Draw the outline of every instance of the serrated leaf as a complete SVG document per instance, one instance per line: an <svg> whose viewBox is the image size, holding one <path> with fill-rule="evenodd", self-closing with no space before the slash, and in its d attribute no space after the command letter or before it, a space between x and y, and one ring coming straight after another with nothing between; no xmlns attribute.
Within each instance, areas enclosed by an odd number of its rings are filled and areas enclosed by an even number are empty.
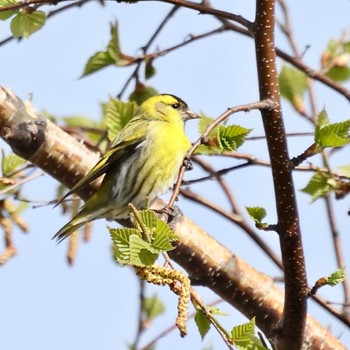
<svg viewBox="0 0 350 350"><path fill-rule="evenodd" d="M327 284L331 286L334 286L338 284L343 282L345 278L345 268L339 268L328 277Z"/></svg>
<svg viewBox="0 0 350 350"><path fill-rule="evenodd" d="M219 125L212 130L207 137L207 141L205 145L201 145L196 149L196 154L219 154L226 151L233 151L242 145L246 137L251 130L238 125L231 125L227 126L223 125ZM204 115L202 115L199 121L199 131L202 135L208 127L213 121L213 119Z"/></svg>
<svg viewBox="0 0 350 350"><path fill-rule="evenodd" d="M302 72L290 66L284 65L280 73L279 78L279 83L280 87L281 95L289 101L298 111L303 109L303 96L307 88L307 79L306 75Z"/></svg>
<svg viewBox="0 0 350 350"><path fill-rule="evenodd" d="M350 128L350 119L343 122L331 124L329 123L329 119L326 111L322 110L319 114L318 117L315 130L315 142L318 146L323 147L339 147L349 143L350 141L348 136Z"/></svg>
<svg viewBox="0 0 350 350"><path fill-rule="evenodd" d="M6 177L25 163L26 161L22 158L13 153L6 156L3 150L2 151L2 156L1 165L2 177Z"/></svg>
<svg viewBox="0 0 350 350"><path fill-rule="evenodd" d="M211 325L209 320L208 319L200 309L198 309L194 318L196 324L199 332L203 341L204 338L209 330Z"/></svg>
<svg viewBox="0 0 350 350"><path fill-rule="evenodd" d="M171 243L173 241L177 238L174 233L166 223L159 219L157 217L153 211L149 210L143 210L139 212L141 220L147 226L152 234L151 240L152 239L151 245L154 250L154 252L161 253L171 250L175 248Z"/></svg>
<svg viewBox="0 0 350 350"><path fill-rule="evenodd" d="M10 27L12 33L15 38L22 37L28 38L30 35L39 30L45 25L46 19L46 14L42 11L35 11L30 13L19 12L11 21Z"/></svg>
<svg viewBox="0 0 350 350"><path fill-rule="evenodd" d="M12 16L18 13L20 11L18 10L10 10L8 11L4 11L0 12L0 20L6 20ZM16 0L0 0L0 7L3 7L1 8L8 6L18 3L18 1Z"/></svg>
<svg viewBox="0 0 350 350"><path fill-rule="evenodd" d="M228 126L220 126L219 129L219 138L223 151L233 151L235 150L243 144L245 139L252 129L247 129L238 125L232 125Z"/></svg>
<svg viewBox="0 0 350 350"><path fill-rule="evenodd" d="M131 235L129 240L130 244L130 264L136 266L140 266L140 267L153 265L158 257L158 255L150 245L150 244L144 241L140 236L136 235Z"/></svg>
<svg viewBox="0 0 350 350"><path fill-rule="evenodd" d="M130 228L126 228L116 229L108 228L113 242L114 256L117 262L121 264L130 264L130 237L136 235L140 235L137 229Z"/></svg>
<svg viewBox="0 0 350 350"><path fill-rule="evenodd" d="M318 135L317 144L323 147L338 147L343 146L349 143L350 139L348 136L350 127L350 120L348 120L343 122L331 124L324 127L319 130Z"/></svg>
<svg viewBox="0 0 350 350"><path fill-rule="evenodd" d="M149 98L158 94L158 91L152 87L151 86L147 86L141 83L137 83L135 90L130 94L129 99L131 101L137 102L135 103L140 106L141 104Z"/></svg>
<svg viewBox="0 0 350 350"><path fill-rule="evenodd" d="M330 178L331 177L327 174L318 172L319 173L314 174L306 186L301 191L308 194L312 197L312 201L314 201L321 197L326 195L333 189L329 182Z"/></svg>
<svg viewBox="0 0 350 350"><path fill-rule="evenodd" d="M108 131L108 140L113 141L120 132L123 127L128 123L131 118L135 115L137 108L136 104L132 102L123 102L117 99L111 98L107 103L103 104L103 112L107 127Z"/></svg>
<svg viewBox="0 0 350 350"><path fill-rule="evenodd" d="M164 313L165 309L165 307L163 303L159 298L159 297L155 295L151 297L149 297L144 299L143 308L144 313L146 314L147 320L153 320L158 316Z"/></svg>
<svg viewBox="0 0 350 350"><path fill-rule="evenodd" d="M260 224L262 221L266 216L266 210L262 207L246 207L246 209L249 215L255 222Z"/></svg>
<svg viewBox="0 0 350 350"><path fill-rule="evenodd" d="M324 109L318 114L317 118L317 122L316 123L317 127L322 128L330 124L327 111Z"/></svg>
<svg viewBox="0 0 350 350"><path fill-rule="evenodd" d="M97 52L89 58L84 68L84 70L81 76L81 78L91 74L108 66L113 64L114 63L114 59L112 58L108 52L102 51L98 51L100 52Z"/></svg>
<svg viewBox="0 0 350 350"><path fill-rule="evenodd" d="M250 322L237 326L233 328L231 334L235 347L241 350L266 350L260 339L255 335L255 317Z"/></svg>
<svg viewBox="0 0 350 350"><path fill-rule="evenodd" d="M176 238L175 234L173 232L165 222L159 221L157 224L154 241L152 243L152 247L153 247L160 253L166 252L175 249L175 247L171 244Z"/></svg>

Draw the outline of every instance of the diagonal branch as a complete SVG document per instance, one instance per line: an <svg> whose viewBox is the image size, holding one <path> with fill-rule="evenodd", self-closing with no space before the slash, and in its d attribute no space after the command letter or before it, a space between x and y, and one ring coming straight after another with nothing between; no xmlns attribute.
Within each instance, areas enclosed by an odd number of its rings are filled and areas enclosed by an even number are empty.
<svg viewBox="0 0 350 350"><path fill-rule="evenodd" d="M282 316L283 304L283 294L270 277L257 271L223 246L187 218L179 216L174 220L173 227L176 232L179 242L176 250L172 251L170 255L178 263L187 270L188 274L196 280L200 281L249 318L256 316L257 325L269 338L273 333L274 326L278 323ZM48 120L42 120L28 103L24 104L21 100L8 90L0 87L0 126L1 136L19 154L41 168L67 186L71 187L95 164L97 156ZM312 350L329 349L345 350L344 346L329 332L316 321L309 316L305 336ZM78 194L86 200L98 184L93 183ZM158 208L164 207L165 203L159 200L156 204Z"/></svg>

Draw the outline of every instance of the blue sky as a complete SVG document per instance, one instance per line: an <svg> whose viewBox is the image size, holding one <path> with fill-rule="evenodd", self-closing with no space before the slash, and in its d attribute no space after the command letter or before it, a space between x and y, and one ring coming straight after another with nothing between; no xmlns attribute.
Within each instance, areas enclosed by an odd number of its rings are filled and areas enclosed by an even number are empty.
<svg viewBox="0 0 350 350"><path fill-rule="evenodd" d="M15 233L14 240L19 254L0 269L1 295L0 308L2 312L0 323L2 348L10 350L29 349L122 349L135 338L138 304L138 282L130 268L120 268L112 261L106 223L100 220L94 224L94 234L90 244L81 244L74 268L67 266L65 262L66 243L57 246L50 238L69 218L61 216L60 208L44 207L25 211L24 217L31 229L29 234ZM46 27L28 40L14 41L1 47L0 84L10 88L22 99L32 96L33 105L39 110L45 110L57 116L85 115L96 119L100 118L100 103L117 94L130 73L131 69L109 68L83 79L78 79L88 58L95 52L103 49L109 39L109 23L118 20L123 52L135 56L171 6L153 1L130 6L112 2L103 7L95 2L48 20ZM192 109L216 117L230 106L257 101L258 96L253 44L251 40L232 33L224 33L195 43L161 58L154 63L158 74L148 82L160 92L174 93L184 99ZM305 56L305 62L318 69L320 55L331 38L339 38L344 30L348 30L350 1L339 0L336 6L324 0L307 2L299 0L291 4L291 12L296 38L302 51L306 45L311 45ZM330 273L336 268L322 200L310 205L310 198L298 191L301 222L310 284L320 277ZM224 220L184 199L180 199L179 205L184 212L208 232L242 258L261 271L277 277L281 274L244 234ZM256 167L235 172L226 177L235 192L237 200L244 206L260 205L266 208L269 214L267 220L271 222L275 221L272 185L269 170ZM163 48L182 42L189 34L200 34L219 25L217 21L189 10L180 10L153 46ZM213 330L202 344L194 323L189 321L189 335L182 340L175 331L159 343L159 349L200 349L211 345L216 349L223 348L222 341ZM349 108L347 100L316 83L319 110L326 107L332 122L349 119ZM176 315L176 298L165 288L147 286L147 295L158 294L167 305L167 313L155 322L142 340L143 344L173 323ZM46 175L25 186L24 195L32 200L49 201L55 197L56 182ZM344 246L350 246L348 209L350 202L346 199L335 203L336 215ZM311 302L310 313L326 326L330 326L346 345L350 345L350 335L344 326L331 319ZM253 19L255 3L226 1L212 1L213 5ZM263 135L259 113L234 115L230 122L254 129L252 135ZM293 113L286 102L283 108L287 132L312 131L311 127ZM219 306L229 314L222 321L229 328L246 320L237 310L223 304ZM241 152L257 154L262 159L267 159L266 147L263 141L245 143ZM309 137L289 140L290 153L294 155L299 153L313 141ZM206 190L211 198L221 204L225 200L210 183L196 185L193 189L198 192ZM341 301L341 287L329 287L320 293L333 301ZM349 148L336 156L332 164L348 164L349 152ZM304 187L310 175L295 173L296 189ZM278 239L271 233L260 233L278 253ZM209 290L198 288L207 303L217 299ZM277 40L279 48L290 50L286 41L278 31ZM195 122L187 128L192 141L198 137ZM0 23L0 40L8 35L8 23ZM186 178L195 178L200 173L194 169ZM214 162L218 169L226 164L220 159ZM2 141L0 147L7 149Z"/></svg>

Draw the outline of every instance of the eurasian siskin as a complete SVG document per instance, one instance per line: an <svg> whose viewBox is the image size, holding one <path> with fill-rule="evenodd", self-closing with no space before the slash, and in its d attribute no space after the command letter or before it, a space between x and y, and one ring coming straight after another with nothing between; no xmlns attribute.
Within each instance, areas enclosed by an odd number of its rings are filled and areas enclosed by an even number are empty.
<svg viewBox="0 0 350 350"><path fill-rule="evenodd" d="M156 196L164 193L172 186L191 144L184 131L184 122L189 119L198 118L196 114L189 110L187 104L181 99L171 94L164 94L151 97L142 104L134 116L127 124L113 142L110 149L99 161L62 199L82 188L105 173L102 184L86 202L77 215L57 232L54 237L60 242L73 232L86 223L99 218L116 219L127 218L130 214L128 204L132 203L137 209L142 209L147 205L147 200L152 201Z"/></svg>

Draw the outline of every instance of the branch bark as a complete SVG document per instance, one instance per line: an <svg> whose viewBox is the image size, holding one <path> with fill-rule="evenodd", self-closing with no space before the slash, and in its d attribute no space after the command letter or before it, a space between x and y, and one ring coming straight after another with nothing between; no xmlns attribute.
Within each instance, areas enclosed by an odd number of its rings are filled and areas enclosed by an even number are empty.
<svg viewBox="0 0 350 350"><path fill-rule="evenodd" d="M294 186L292 175L292 168L289 157L280 101L279 84L276 63L276 52L274 39L275 19L275 0L256 0L256 15L254 29L254 35L258 73L260 99L271 99L274 103L274 109L261 111L271 162L272 175L274 183L277 214L277 230L279 235L284 272L285 288L285 296L283 314L283 318L279 324L274 338L278 349L295 350L301 349L304 341L304 331L306 322L307 294L308 289L306 275L305 265Z"/></svg>
<svg viewBox="0 0 350 350"><path fill-rule="evenodd" d="M192 279L208 287L249 318L256 316L257 325L269 337L273 336L275 327L281 319L283 308L283 293L273 282L271 278L254 269L215 240L186 217L180 217L172 223L179 240L177 249L171 253L171 257L179 264L186 269ZM71 187L96 163L97 155L89 150L48 120L43 120L28 103L24 103L7 89L0 87L0 126L1 136L13 149L16 153L32 162L65 185ZM315 350L320 349L329 350L346 348L331 333L312 318L308 316L306 330L304 336L304 345L308 344L307 348ZM98 184L94 182L79 194L83 199L87 199ZM156 204L159 208L164 206L164 202L158 200Z"/></svg>

